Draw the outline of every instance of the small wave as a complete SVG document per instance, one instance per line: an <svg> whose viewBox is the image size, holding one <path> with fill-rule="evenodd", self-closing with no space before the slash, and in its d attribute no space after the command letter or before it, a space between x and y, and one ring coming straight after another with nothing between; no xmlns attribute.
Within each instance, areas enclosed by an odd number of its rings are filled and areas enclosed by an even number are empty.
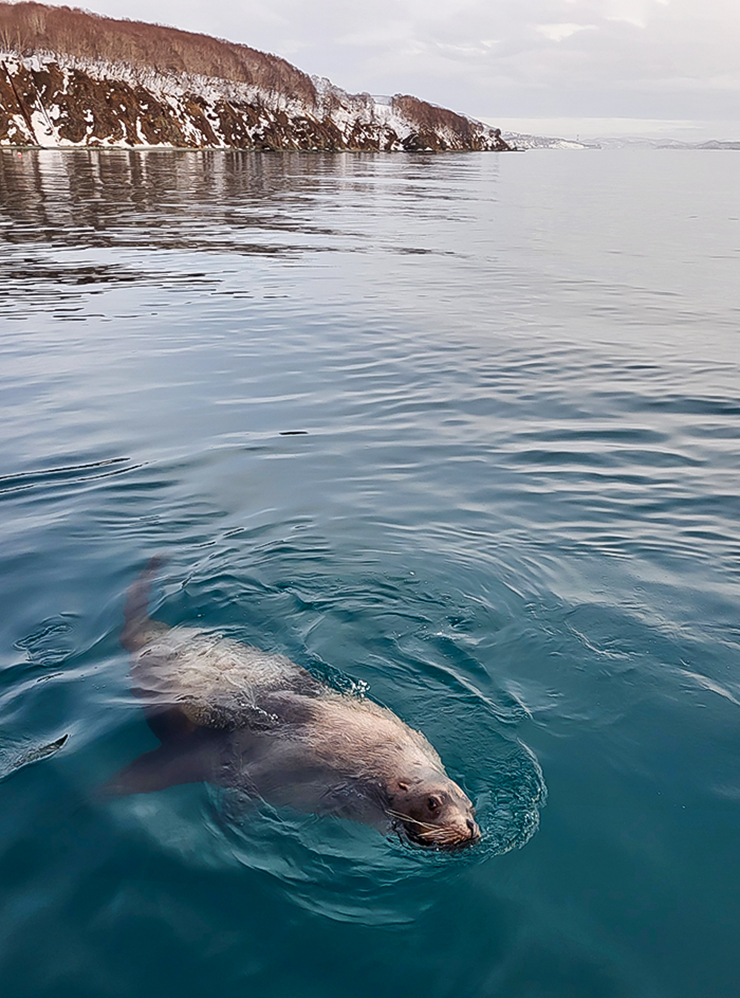
<svg viewBox="0 0 740 998"><path fill-rule="evenodd" d="M56 666L68 659L75 651L72 635L74 621L77 619L75 615L67 613L44 620L25 637L18 639L15 643L15 647L26 652L30 661L35 664L46 668Z"/></svg>
<svg viewBox="0 0 740 998"><path fill-rule="evenodd" d="M62 485L74 485L108 477L139 469L144 465L134 463L127 457L117 457L100 461L13 473L0 476L0 495L44 487L56 488Z"/></svg>
<svg viewBox="0 0 740 998"><path fill-rule="evenodd" d="M57 753L67 742L70 734L66 733L51 742L26 745L22 747L18 745L7 746L0 750L0 781L12 773L30 764L44 760Z"/></svg>

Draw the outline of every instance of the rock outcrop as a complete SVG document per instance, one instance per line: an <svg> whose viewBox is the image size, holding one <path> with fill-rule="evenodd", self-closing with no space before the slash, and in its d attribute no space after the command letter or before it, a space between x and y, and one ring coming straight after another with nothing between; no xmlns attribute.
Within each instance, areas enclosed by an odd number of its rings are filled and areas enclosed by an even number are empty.
<svg viewBox="0 0 740 998"><path fill-rule="evenodd" d="M37 3L0 4L0 145L116 147L233 148L270 150L497 151L509 149L498 129L410 96L380 98L365 94L351 95L322 78L310 77L282 59L239 45L170 28L104 18L78 10L48 7Z"/></svg>

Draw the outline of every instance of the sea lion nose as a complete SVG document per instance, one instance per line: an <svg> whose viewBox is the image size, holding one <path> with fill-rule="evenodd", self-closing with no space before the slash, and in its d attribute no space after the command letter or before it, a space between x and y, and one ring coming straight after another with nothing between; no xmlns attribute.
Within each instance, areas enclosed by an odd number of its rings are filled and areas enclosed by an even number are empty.
<svg viewBox="0 0 740 998"><path fill-rule="evenodd" d="M467 826L470 832L470 838L476 840L480 838L480 832L479 828L476 823L473 819L467 819Z"/></svg>

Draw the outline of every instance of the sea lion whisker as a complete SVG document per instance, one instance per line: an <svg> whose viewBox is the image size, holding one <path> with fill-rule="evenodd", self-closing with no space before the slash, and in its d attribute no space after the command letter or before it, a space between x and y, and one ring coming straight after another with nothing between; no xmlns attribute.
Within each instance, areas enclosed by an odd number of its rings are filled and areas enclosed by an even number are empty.
<svg viewBox="0 0 740 998"><path fill-rule="evenodd" d="M420 833L420 837L441 844L459 840L460 836L456 829L440 827L435 828L431 828L427 831Z"/></svg>
<svg viewBox="0 0 740 998"><path fill-rule="evenodd" d="M414 818L408 815L395 811L391 809L387 809L386 812L389 816L418 825L429 830L430 831L424 834L429 834L429 832L437 830L439 826L433 825Z"/></svg>
<svg viewBox="0 0 740 998"><path fill-rule="evenodd" d="M444 830L437 832L438 831L427 830L429 831L422 832L419 837L427 841L441 842L446 841L449 837L448 833Z"/></svg>

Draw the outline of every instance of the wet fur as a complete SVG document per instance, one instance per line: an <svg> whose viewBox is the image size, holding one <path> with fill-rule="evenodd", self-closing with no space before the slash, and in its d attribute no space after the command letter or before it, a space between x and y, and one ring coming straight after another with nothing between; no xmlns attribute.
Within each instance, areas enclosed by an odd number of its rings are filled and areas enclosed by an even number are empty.
<svg viewBox="0 0 740 998"><path fill-rule="evenodd" d="M334 813L386 829L402 829L416 841L446 847L474 840L480 835L472 819L472 804L446 774L438 754L422 733L410 728L391 711L367 699L337 693L284 656L264 652L232 640L187 627L169 627L148 617L149 588L160 563L153 560L127 594L121 643L131 652L132 690L141 698L150 726L163 745L136 760L109 783L109 792L119 794L155 791L174 784L205 781L241 789L276 804L314 813ZM431 786L445 804L434 819L414 813L427 799Z"/></svg>

